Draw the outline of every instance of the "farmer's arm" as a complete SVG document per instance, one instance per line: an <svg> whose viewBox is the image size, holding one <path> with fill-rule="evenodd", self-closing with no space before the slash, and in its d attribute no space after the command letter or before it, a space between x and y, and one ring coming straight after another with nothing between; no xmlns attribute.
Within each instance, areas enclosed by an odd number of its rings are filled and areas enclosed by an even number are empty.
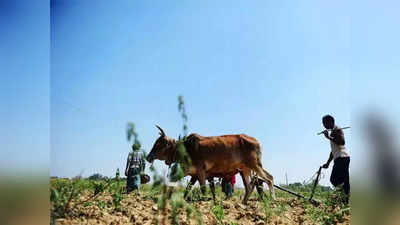
<svg viewBox="0 0 400 225"><path fill-rule="evenodd" d="M334 142L335 143L339 145L345 145L344 135L342 130L333 130L329 136L327 129L323 133L325 137L329 140Z"/></svg>
<svg viewBox="0 0 400 225"><path fill-rule="evenodd" d="M327 161L322 167L324 168L328 168L329 166L329 165L333 159L333 156L331 152Z"/></svg>
<svg viewBox="0 0 400 225"><path fill-rule="evenodd" d="M128 156L126 164L125 175L126 176L128 176L128 170L130 162L130 156Z"/></svg>
<svg viewBox="0 0 400 225"><path fill-rule="evenodd" d="M141 163L140 168L141 166L141 172L144 172L145 168L145 159L143 158L145 158L144 154L143 154L140 159Z"/></svg>

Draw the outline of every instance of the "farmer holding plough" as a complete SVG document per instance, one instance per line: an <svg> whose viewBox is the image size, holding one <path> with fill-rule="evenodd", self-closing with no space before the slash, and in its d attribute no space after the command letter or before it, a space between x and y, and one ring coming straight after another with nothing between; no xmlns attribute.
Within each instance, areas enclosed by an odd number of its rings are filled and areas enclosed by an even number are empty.
<svg viewBox="0 0 400 225"><path fill-rule="evenodd" d="M330 179L330 182L336 187L343 184L343 190L346 195L345 202L347 205L349 201L350 188L349 177L349 172L350 156L345 147L345 143L344 134L341 128L335 125L335 119L330 115L325 115L322 119L323 126L327 129L322 132L326 138L330 141L331 148L331 152L328 160L322 167L326 169L328 168L331 161L332 161L333 159L334 163Z"/></svg>

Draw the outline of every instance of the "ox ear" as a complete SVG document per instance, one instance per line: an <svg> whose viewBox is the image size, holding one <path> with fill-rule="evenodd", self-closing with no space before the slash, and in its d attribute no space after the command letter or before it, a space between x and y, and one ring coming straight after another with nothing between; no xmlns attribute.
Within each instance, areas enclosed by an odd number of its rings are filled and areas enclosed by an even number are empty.
<svg viewBox="0 0 400 225"><path fill-rule="evenodd" d="M161 127L157 125L155 125L160 131L160 135L164 137L165 135L166 137L165 133Z"/></svg>

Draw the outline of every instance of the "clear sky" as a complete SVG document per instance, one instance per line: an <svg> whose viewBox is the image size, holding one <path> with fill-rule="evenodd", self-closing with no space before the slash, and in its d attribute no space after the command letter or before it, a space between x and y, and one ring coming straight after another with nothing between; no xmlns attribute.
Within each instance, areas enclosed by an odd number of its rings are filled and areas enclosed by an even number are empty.
<svg viewBox="0 0 400 225"><path fill-rule="evenodd" d="M357 110L353 106L359 102L365 103L377 93L372 88L389 92L392 100L397 87L392 80L399 80L397 67L399 46L393 45L399 38L398 32L393 36L381 36L369 30L371 26L381 30L380 34L392 32L398 17L393 6L380 12L387 17L371 17L377 8L371 3L364 10L353 15L355 5L345 5L346 1L325 2L321 1L150 1L54 1L51 5L51 30L43 33L35 29L24 35L32 37L29 47L33 50L39 36L50 34L50 77L37 81L44 91L39 97L49 99L25 109L26 105L35 103L22 96L18 115L4 107L5 114L23 118L27 113L39 116L36 121L25 128L35 132L35 124L43 124L47 126L39 136L51 143L34 142L34 148L38 149L50 146L50 175L70 178L81 173L86 177L96 172L112 177L117 167L123 170L129 149L124 132L128 121L134 122L144 149L149 152L159 133L154 125L159 124L170 137L177 137L181 132L182 123L177 110L177 95L184 95L189 121L189 131L206 136L234 133L244 133L259 139L263 149L262 159L264 168L274 176L277 183L284 183L286 172L290 182L307 180L328 157L330 149L328 141L315 134L322 130L321 117L328 113L333 115L340 126L352 125L352 117ZM377 69L386 65L385 84L377 86L367 80L376 79ZM344 131L350 154L361 155L353 148L352 129ZM37 93L29 79L23 79L24 94L31 96ZM24 149L31 144L29 137L14 141ZM2 90L2 98L10 105L14 97ZM389 56L390 60L375 64L380 59L379 55ZM359 159L352 158L352 168L361 163ZM160 170L168 168L162 163L155 163ZM31 57L40 61L45 59L48 55ZM34 76L44 71L30 71ZM321 183L329 184L327 175ZM381 20L385 26L374 22Z"/></svg>

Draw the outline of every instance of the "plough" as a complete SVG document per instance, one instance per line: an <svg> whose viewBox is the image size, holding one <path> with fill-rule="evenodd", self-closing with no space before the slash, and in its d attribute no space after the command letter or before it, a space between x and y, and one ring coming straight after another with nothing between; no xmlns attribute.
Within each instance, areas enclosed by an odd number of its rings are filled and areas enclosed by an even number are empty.
<svg viewBox="0 0 400 225"><path fill-rule="evenodd" d="M312 205L316 206L320 205L320 202L314 199L313 198L315 191L316 188L319 181L320 176L322 168L322 165L318 170L316 174L317 174L316 178L314 181L311 193L309 198L301 194L297 193L293 191L277 185L274 185L274 187L280 190L284 191L297 197L305 199L309 201Z"/></svg>

